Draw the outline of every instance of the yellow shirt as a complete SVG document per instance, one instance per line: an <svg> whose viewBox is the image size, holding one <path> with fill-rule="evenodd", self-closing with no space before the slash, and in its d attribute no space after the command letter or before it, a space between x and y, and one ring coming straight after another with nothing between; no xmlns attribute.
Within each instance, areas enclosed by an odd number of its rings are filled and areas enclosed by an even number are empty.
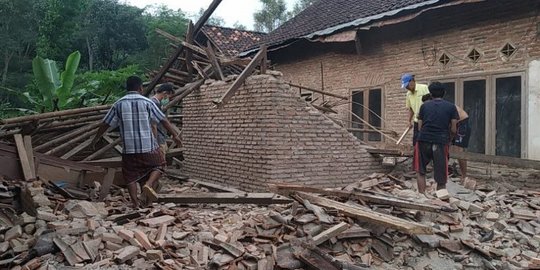
<svg viewBox="0 0 540 270"><path fill-rule="evenodd" d="M412 110L414 114L414 122L418 122L418 115L420 108L423 103L422 101L422 97L427 94L429 94L429 90L427 85L423 84L416 83L415 90L414 94L410 92L412 91L407 90L406 103L406 107L412 109Z"/></svg>

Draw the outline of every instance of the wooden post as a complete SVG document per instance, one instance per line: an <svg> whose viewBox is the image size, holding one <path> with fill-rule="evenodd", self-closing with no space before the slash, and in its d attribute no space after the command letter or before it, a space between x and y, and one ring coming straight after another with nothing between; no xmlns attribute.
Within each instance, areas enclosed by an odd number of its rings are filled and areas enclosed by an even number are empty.
<svg viewBox="0 0 540 270"><path fill-rule="evenodd" d="M37 178L36 173L36 169L33 152L32 141L31 136L27 136L29 135L23 137L24 142L24 146L26 151L29 162L30 168L32 172L33 179Z"/></svg>
<svg viewBox="0 0 540 270"><path fill-rule="evenodd" d="M179 46L173 55L168 59L167 63L163 65L158 74L155 76L146 89L144 95L146 96L150 94L155 87L160 81L167 71L174 63L182 53L184 50L184 46ZM221 0L213 0L209 7L203 14L195 25L193 29L193 36L196 36L197 34L221 2Z"/></svg>
<svg viewBox="0 0 540 270"><path fill-rule="evenodd" d="M108 194L109 194L111 186L112 186L116 172L116 169L114 168L108 168L102 184L99 197L99 201L103 201Z"/></svg>
<svg viewBox="0 0 540 270"><path fill-rule="evenodd" d="M208 40L207 47L205 47L206 52L209 58L210 62L214 69L217 73L220 80L224 80L225 78L222 70L218 60L217 59L214 50L211 45L209 41Z"/></svg>
<svg viewBox="0 0 540 270"><path fill-rule="evenodd" d="M23 138L21 134L15 134L14 137L17 149L18 154L20 161L24 177L26 181L33 179L34 175L30 166L30 164L26 149L25 148Z"/></svg>
<svg viewBox="0 0 540 270"><path fill-rule="evenodd" d="M191 51L187 50L186 53L186 59L185 61L189 80L193 80L193 66L191 62L193 59L193 55ZM194 25L193 24L191 20L190 19L188 26L186 37L186 42L190 44L192 44L194 39L193 32Z"/></svg>
<svg viewBox="0 0 540 270"><path fill-rule="evenodd" d="M250 63L244 70L230 87L223 95L222 97L213 101L213 103L219 106L223 106L223 104L229 101L229 100L235 93L244 83L246 79L250 76L258 65L260 65L260 62L266 54L266 46L263 45L259 51Z"/></svg>

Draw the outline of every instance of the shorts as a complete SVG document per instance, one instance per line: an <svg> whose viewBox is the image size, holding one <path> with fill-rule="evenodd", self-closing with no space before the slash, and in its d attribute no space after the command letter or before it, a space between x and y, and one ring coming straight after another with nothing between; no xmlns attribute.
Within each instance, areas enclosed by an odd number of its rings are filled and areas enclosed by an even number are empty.
<svg viewBox="0 0 540 270"><path fill-rule="evenodd" d="M460 121L457 125L457 132L456 136L452 142L453 145L463 148L467 148L468 147L471 135L471 127L469 123L468 118L465 119Z"/></svg>
<svg viewBox="0 0 540 270"><path fill-rule="evenodd" d="M418 141L415 147L414 163L414 167L415 171L422 175L426 175L426 168L429 163L433 160L433 173L435 181L439 184L446 184L447 180L448 172L448 162L449 144L435 144L427 142Z"/></svg>

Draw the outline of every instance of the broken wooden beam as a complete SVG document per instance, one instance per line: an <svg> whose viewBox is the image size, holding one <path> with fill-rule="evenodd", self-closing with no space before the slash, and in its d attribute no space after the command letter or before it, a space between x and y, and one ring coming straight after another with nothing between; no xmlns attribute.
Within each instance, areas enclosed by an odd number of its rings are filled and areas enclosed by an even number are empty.
<svg viewBox="0 0 540 270"><path fill-rule="evenodd" d="M21 166L25 180L30 180L35 178L35 170L34 172L31 166L27 150L25 147L24 140L21 134L15 134L14 137Z"/></svg>
<svg viewBox="0 0 540 270"><path fill-rule="evenodd" d="M325 207L335 209L342 212L346 215L356 218L361 221L389 227L408 234L432 234L432 228L416 222L411 222L403 219L373 211L370 209L353 206L318 196L313 194L302 192L294 192L303 199L306 199L315 204Z"/></svg>
<svg viewBox="0 0 540 270"><path fill-rule="evenodd" d="M350 226L348 223L342 222L326 230L315 236L314 236L312 240L315 245L319 245L332 238L347 230Z"/></svg>
<svg viewBox="0 0 540 270"><path fill-rule="evenodd" d="M184 50L185 46L179 46L177 50L173 53L166 63L162 66L158 74L154 77L145 90L144 95L148 96L166 73L169 68L173 66ZM209 7L203 14L199 19L193 28L193 36L196 36L202 27L210 17L211 15L219 5L222 0L213 0Z"/></svg>
<svg viewBox="0 0 540 270"><path fill-rule="evenodd" d="M89 161L99 157L100 156L106 152L113 148L117 145L122 141L122 138L118 138L116 139L102 148L92 154L84 159L82 160L85 161Z"/></svg>
<svg viewBox="0 0 540 270"><path fill-rule="evenodd" d="M389 205L409 209L421 210L423 211L440 212L444 209L442 207L410 201L399 198L388 196L384 196L359 192L354 192L335 190L322 189L316 188L297 185L283 184L274 184L270 186L276 189L279 194L287 195L292 192L297 191L315 193L323 195L332 196L343 198L352 198L363 201L372 203Z"/></svg>
<svg viewBox="0 0 540 270"><path fill-rule="evenodd" d="M180 194L158 194L157 198L157 202L171 203L192 204L256 204L260 205L283 204L292 203L291 199L272 193L184 193Z"/></svg>
<svg viewBox="0 0 540 270"><path fill-rule="evenodd" d="M242 72L234 82L229 88L222 96L221 98L213 100L213 103L217 105L218 107L222 106L229 101L229 100L235 93L244 83L247 78L252 74L256 67L260 65L262 60L267 52L267 48L263 45L259 51L250 63Z"/></svg>
<svg viewBox="0 0 540 270"><path fill-rule="evenodd" d="M97 128L101 123L102 122L97 121L92 124L84 126L69 133L49 141L34 148L35 151L39 151L44 150L52 146L54 146L60 143L71 140L73 138Z"/></svg>
<svg viewBox="0 0 540 270"><path fill-rule="evenodd" d="M225 80L225 77L222 70L218 60L215 54L214 50L209 41L208 40L207 47L205 47L205 50L209 58L210 62L214 69L217 73L219 79L221 80Z"/></svg>
<svg viewBox="0 0 540 270"><path fill-rule="evenodd" d="M4 124L9 124L20 123L39 120L45 119L49 119L49 120L63 116L76 115L80 113L89 112L93 112L103 110L108 110L112 105L103 105L101 106L90 107L75 109L58 111L54 112L44 113L26 116L4 119L0 120Z"/></svg>

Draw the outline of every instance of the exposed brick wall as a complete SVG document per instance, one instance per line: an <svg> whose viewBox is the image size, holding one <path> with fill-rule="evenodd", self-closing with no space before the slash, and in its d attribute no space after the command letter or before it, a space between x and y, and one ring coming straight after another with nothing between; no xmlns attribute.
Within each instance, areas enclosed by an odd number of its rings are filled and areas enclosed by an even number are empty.
<svg viewBox="0 0 540 270"><path fill-rule="evenodd" d="M500 0L502 1L488 1L426 12L410 22L359 32L363 51L357 55L354 43L337 45L306 42L301 41L270 55L278 70L284 73L284 79L295 83L344 95L349 95L351 89L366 88L383 86L383 116L386 128L400 132L406 128L408 113L405 107L405 91L400 88L400 75L406 72L415 73L420 84L432 78L446 78L472 76L483 73L524 71L531 59L540 59L540 45L537 27L540 22L538 16L539 2L530 0L518 1ZM508 41L519 49L510 59L501 58L499 51ZM482 57L476 64L466 58L471 48L476 48L482 53ZM345 104L336 108L342 118L349 119L350 106ZM451 62L445 67L437 62L443 51L451 56ZM321 62L324 70L324 87L321 78Z"/></svg>
<svg viewBox="0 0 540 270"><path fill-rule="evenodd" d="M383 170L376 159L366 152L365 147L352 135L305 102L279 78L269 75L251 76L223 108L214 108L211 101L221 96L229 87L231 83L209 81L198 91L193 93L184 100L183 136L186 173L191 177L238 187L245 190L266 190L265 184L273 182L290 182L319 187L341 187L356 180L369 173Z"/></svg>

